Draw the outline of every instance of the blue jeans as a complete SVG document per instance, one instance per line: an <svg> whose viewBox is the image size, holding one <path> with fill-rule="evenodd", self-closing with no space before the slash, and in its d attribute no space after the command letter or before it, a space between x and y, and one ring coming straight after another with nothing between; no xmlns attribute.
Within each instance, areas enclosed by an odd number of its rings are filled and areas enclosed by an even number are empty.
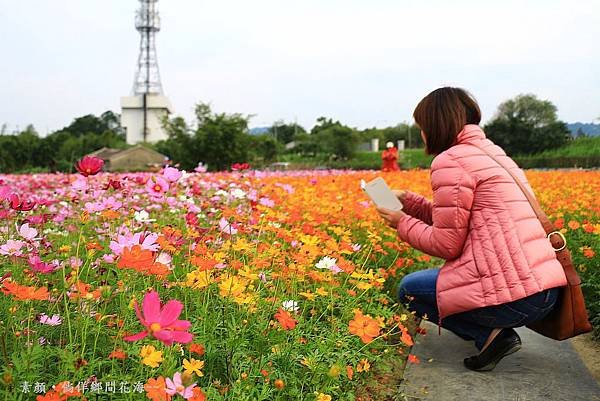
<svg viewBox="0 0 600 401"><path fill-rule="evenodd" d="M541 319L551 311L557 300L559 289L553 288L510 303L487 307L479 308L445 317L442 322L442 327L446 328L465 340L474 340L477 347L480 351L494 328L512 328L526 325ZM430 321L437 324L439 319L436 295L436 284L440 269L429 269L412 273L405 276L399 285L398 294L401 303L407 303L410 310L415 312L420 317L426 316Z"/></svg>

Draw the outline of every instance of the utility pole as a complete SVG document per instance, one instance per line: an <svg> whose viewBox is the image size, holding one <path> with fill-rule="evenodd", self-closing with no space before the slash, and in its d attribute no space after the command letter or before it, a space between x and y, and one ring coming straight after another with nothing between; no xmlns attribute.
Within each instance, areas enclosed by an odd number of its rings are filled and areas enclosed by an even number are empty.
<svg viewBox="0 0 600 401"><path fill-rule="evenodd" d="M408 152L407 157L408 155L408 163L412 169L413 166L410 164L411 160L411 131L410 126L408 121L407 121L406 126L407 126L408 142L408 146L407 148Z"/></svg>

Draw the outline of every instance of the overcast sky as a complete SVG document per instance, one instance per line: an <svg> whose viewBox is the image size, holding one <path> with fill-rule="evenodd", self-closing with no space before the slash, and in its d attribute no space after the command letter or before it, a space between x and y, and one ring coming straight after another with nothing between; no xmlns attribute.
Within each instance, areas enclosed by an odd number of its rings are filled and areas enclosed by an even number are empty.
<svg viewBox="0 0 600 401"><path fill-rule="evenodd" d="M560 118L569 122L594 122L600 115L600 0L538 1L512 0L295 0L160 0L159 5L163 27L157 38L157 49L163 87L178 114L190 119L195 102L209 102L217 112L237 112L254 115L250 126L267 126L276 120L296 121L310 129L318 116L332 117L354 127L386 126L410 119L416 103L431 90L448 84L469 89L479 101L486 121L492 116L500 102L521 93L533 93L556 104ZM66 126L77 116L109 110L119 112L119 97L131 94L140 37L134 27L134 13L140 2L133 0L0 0L0 124L7 123L10 129L32 123L43 134Z"/></svg>

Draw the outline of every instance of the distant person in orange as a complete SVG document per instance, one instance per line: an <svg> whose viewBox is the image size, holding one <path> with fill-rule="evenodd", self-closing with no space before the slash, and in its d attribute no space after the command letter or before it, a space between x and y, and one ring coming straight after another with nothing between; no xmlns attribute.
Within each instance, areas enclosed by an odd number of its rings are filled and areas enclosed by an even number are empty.
<svg viewBox="0 0 600 401"><path fill-rule="evenodd" d="M382 171L386 172L395 171L399 171L400 169L398 165L398 149L394 146L393 142L387 142L386 148L382 153L382 159L383 163L382 167Z"/></svg>

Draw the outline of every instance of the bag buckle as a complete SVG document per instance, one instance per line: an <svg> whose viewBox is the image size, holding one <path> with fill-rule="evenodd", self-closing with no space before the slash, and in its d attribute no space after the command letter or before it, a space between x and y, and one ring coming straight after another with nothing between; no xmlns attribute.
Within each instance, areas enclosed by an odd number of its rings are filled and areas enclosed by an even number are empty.
<svg viewBox="0 0 600 401"><path fill-rule="evenodd" d="M563 245L559 248L558 249L553 246L551 242L551 244L555 252L558 252L566 248L567 244L567 241L564 235L559 231L553 231L549 233L548 232L547 237L550 242L550 239L551 235L555 234L559 236L562 240L563 241Z"/></svg>

